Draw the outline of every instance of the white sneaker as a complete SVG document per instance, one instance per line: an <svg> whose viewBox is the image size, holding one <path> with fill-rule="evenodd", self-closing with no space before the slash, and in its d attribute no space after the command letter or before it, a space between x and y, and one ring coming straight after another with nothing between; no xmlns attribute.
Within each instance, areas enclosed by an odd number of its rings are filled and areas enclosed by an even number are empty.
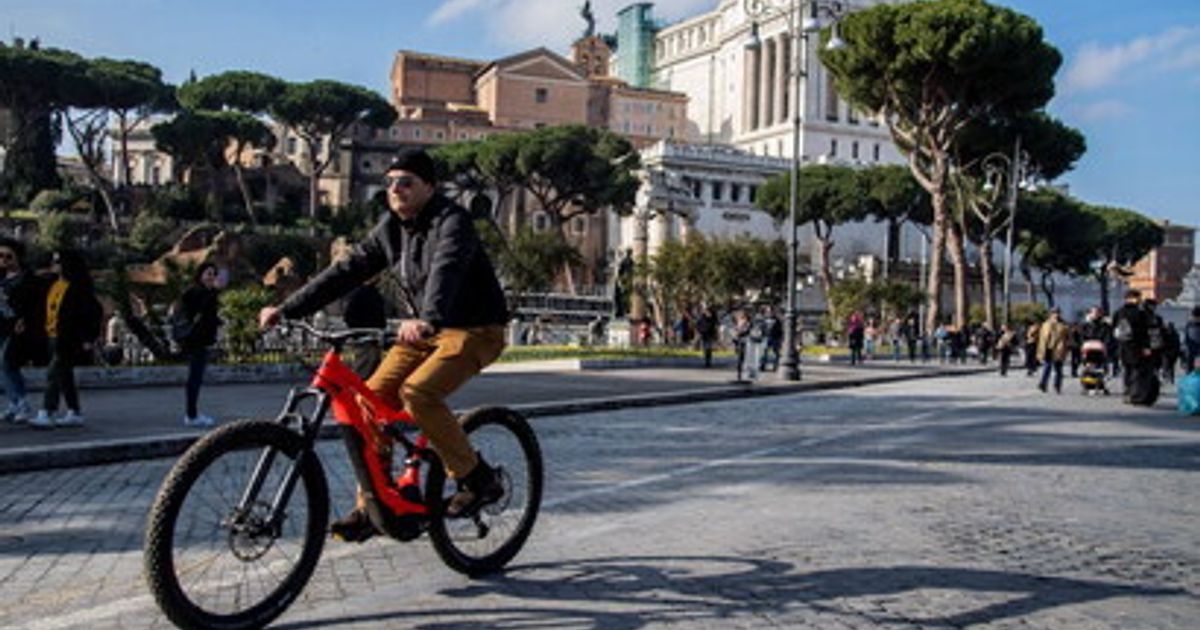
<svg viewBox="0 0 1200 630"><path fill-rule="evenodd" d="M49 412L43 409L38 411L37 415L29 421L29 425L38 429L53 429L56 425Z"/></svg>
<svg viewBox="0 0 1200 630"><path fill-rule="evenodd" d="M213 426L216 423L214 419L204 414L200 414L194 418L189 417L185 415L183 421L184 426L195 428L205 428Z"/></svg>
<svg viewBox="0 0 1200 630"><path fill-rule="evenodd" d="M83 415L72 410L68 410L54 421L57 427L79 427L83 426L85 422L85 418Z"/></svg>
<svg viewBox="0 0 1200 630"><path fill-rule="evenodd" d="M10 421L17 424L22 424L28 422L32 413L32 411L27 402L22 401L12 407L12 414Z"/></svg>

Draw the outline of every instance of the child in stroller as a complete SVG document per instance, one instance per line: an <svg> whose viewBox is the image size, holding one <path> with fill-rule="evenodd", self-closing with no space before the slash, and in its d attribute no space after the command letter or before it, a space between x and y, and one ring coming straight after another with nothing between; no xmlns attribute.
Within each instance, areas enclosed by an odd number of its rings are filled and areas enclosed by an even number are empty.
<svg viewBox="0 0 1200 630"><path fill-rule="evenodd" d="M1093 339L1084 342L1081 349L1084 367L1081 374L1080 381L1084 395L1098 393L1109 394L1105 380L1105 368L1107 364L1106 348L1104 342Z"/></svg>

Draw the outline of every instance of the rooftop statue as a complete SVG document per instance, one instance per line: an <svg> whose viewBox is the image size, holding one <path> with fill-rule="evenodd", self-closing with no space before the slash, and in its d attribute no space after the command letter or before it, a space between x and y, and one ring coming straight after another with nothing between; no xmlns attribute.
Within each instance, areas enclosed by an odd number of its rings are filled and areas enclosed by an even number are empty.
<svg viewBox="0 0 1200 630"><path fill-rule="evenodd" d="M592 37L595 33L595 18L591 8L591 2L588 0L581 6L580 14L587 23L587 27L583 35L583 38Z"/></svg>

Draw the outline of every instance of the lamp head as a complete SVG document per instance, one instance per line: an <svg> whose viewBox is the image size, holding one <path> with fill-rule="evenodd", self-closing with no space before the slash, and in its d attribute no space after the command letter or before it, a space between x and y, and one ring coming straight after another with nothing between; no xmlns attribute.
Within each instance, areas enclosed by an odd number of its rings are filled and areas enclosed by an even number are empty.
<svg viewBox="0 0 1200 630"><path fill-rule="evenodd" d="M757 21L751 23L751 30L743 44L744 49L747 51L758 51L761 47L761 40L759 34L759 26Z"/></svg>
<svg viewBox="0 0 1200 630"><path fill-rule="evenodd" d="M847 47L847 43L841 38L838 23L835 22L832 27L831 36L826 45L826 49L830 51L837 51L845 49Z"/></svg>
<svg viewBox="0 0 1200 630"><path fill-rule="evenodd" d="M801 22L801 27L804 32L812 33L820 30L822 26L819 14L819 9L817 1L810 1L808 5L809 9L805 14Z"/></svg>

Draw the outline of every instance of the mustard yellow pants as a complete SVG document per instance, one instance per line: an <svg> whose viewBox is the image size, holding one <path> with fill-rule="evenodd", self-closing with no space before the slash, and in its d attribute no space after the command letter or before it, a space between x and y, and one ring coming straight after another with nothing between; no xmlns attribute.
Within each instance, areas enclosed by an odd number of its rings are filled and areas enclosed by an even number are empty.
<svg viewBox="0 0 1200 630"><path fill-rule="evenodd" d="M454 478L463 478L479 462L465 432L445 402L446 398L500 355L505 345L503 326L496 325L461 329L443 329L430 339L415 345L396 345L391 348L367 382L369 388L391 405L403 408L412 415L442 460L449 475ZM390 452L390 438L384 437L385 444L376 443L378 448ZM381 431L375 437L386 436Z"/></svg>

